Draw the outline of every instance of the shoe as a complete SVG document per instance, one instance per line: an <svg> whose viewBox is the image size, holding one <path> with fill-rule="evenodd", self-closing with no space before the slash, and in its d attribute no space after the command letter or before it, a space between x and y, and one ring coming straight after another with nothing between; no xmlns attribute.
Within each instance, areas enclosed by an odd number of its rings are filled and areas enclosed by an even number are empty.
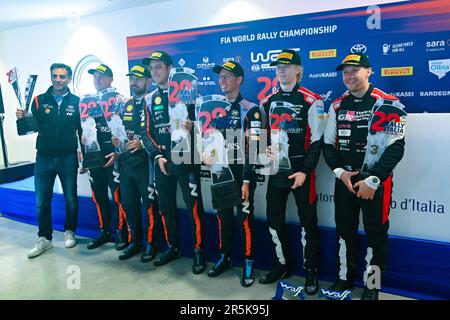
<svg viewBox="0 0 450 320"><path fill-rule="evenodd" d="M354 287L353 281L349 281L340 279L338 279L333 285L328 288L328 290L333 291L339 292L343 292L346 290L352 290Z"/></svg>
<svg viewBox="0 0 450 320"><path fill-rule="evenodd" d="M222 254L221 253L221 257L219 260L208 272L208 276L210 277L214 277L218 276L231 267L231 259L228 255Z"/></svg>
<svg viewBox="0 0 450 320"><path fill-rule="evenodd" d="M77 241L74 236L74 232L70 230L66 230L64 234L65 234L65 243L64 241L65 248L71 248L77 245Z"/></svg>
<svg viewBox="0 0 450 320"><path fill-rule="evenodd" d="M278 265L275 269L267 273L259 279L259 283L262 284L268 284L276 282L278 280L285 278L289 276L288 274L286 265Z"/></svg>
<svg viewBox="0 0 450 320"><path fill-rule="evenodd" d="M192 270L194 274L198 274L202 273L205 269L206 268L204 256L203 251L201 250L194 249L193 262Z"/></svg>
<svg viewBox="0 0 450 320"><path fill-rule="evenodd" d="M241 285L244 287L249 287L254 283L255 279L255 277L253 267L253 260L247 259L245 259L244 263L242 279L241 280Z"/></svg>
<svg viewBox="0 0 450 320"><path fill-rule="evenodd" d="M119 255L119 260L124 260L128 259L132 257L141 251L142 247L140 243L130 243L125 249L121 255Z"/></svg>
<svg viewBox="0 0 450 320"><path fill-rule="evenodd" d="M377 289L370 289L366 287L365 286L361 300L379 300L379 290Z"/></svg>
<svg viewBox="0 0 450 320"><path fill-rule="evenodd" d="M128 246L128 243L126 235L126 231L122 230L117 230L116 232L116 236L115 249L118 251L120 251L124 249Z"/></svg>
<svg viewBox="0 0 450 320"><path fill-rule="evenodd" d="M149 262L155 258L157 250L156 249L151 243L147 243L145 248L143 252L141 257L141 261L144 263Z"/></svg>
<svg viewBox="0 0 450 320"><path fill-rule="evenodd" d="M305 290L305 293L309 295L315 295L318 291L319 290L318 279L317 269L313 268L315 269L312 269L306 270Z"/></svg>
<svg viewBox="0 0 450 320"><path fill-rule="evenodd" d="M178 249L172 246L164 252L155 262L154 260L154 266L161 266L166 264L173 260L177 259L178 258L180 254Z"/></svg>
<svg viewBox="0 0 450 320"><path fill-rule="evenodd" d="M103 229L100 229L99 236L95 239L88 243L87 248L89 250L94 249L110 241L110 232Z"/></svg>
<svg viewBox="0 0 450 320"><path fill-rule="evenodd" d="M53 248L52 241L50 240L48 240L44 237L40 237L38 241L33 249L29 251L28 256L28 258L33 258L41 254L45 251L50 249Z"/></svg>

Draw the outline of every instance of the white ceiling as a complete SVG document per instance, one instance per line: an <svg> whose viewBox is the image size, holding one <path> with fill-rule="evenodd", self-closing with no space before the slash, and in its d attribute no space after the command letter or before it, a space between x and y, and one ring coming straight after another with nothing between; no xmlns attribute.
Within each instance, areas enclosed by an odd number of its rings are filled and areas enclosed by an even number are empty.
<svg viewBox="0 0 450 320"><path fill-rule="evenodd" d="M60 20L66 19L73 16L84 16L112 11L161 2L170 1L168 0L0 0L0 31Z"/></svg>

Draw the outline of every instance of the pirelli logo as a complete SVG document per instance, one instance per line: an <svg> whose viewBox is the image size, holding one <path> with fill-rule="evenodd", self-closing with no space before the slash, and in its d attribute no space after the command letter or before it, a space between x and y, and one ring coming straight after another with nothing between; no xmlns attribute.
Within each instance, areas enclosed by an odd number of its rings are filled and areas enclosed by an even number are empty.
<svg viewBox="0 0 450 320"><path fill-rule="evenodd" d="M409 76L413 75L413 66L408 66L404 67L398 67L382 68L381 71L381 76Z"/></svg>
<svg viewBox="0 0 450 320"><path fill-rule="evenodd" d="M323 50L316 50L310 51L309 55L310 59L330 58L333 58L337 56L337 50L335 49L327 49Z"/></svg>
<svg viewBox="0 0 450 320"><path fill-rule="evenodd" d="M233 69L237 66L233 63L228 61L229 62L227 62L222 66L227 67L231 69Z"/></svg>
<svg viewBox="0 0 450 320"><path fill-rule="evenodd" d="M293 54L285 52L283 52L279 54L277 58L277 59L281 59L282 58L292 60L293 56Z"/></svg>
<svg viewBox="0 0 450 320"><path fill-rule="evenodd" d="M161 52L153 52L151 56L153 58L161 58L162 54Z"/></svg>

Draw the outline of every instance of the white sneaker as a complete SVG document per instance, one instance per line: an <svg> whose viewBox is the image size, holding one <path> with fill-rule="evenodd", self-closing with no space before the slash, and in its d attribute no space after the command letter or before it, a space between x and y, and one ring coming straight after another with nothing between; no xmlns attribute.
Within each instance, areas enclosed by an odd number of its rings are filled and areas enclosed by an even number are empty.
<svg viewBox="0 0 450 320"><path fill-rule="evenodd" d="M77 245L77 241L74 236L74 232L70 230L66 230L65 233L65 248L71 248Z"/></svg>
<svg viewBox="0 0 450 320"><path fill-rule="evenodd" d="M45 251L50 249L53 248L52 241L50 240L48 240L44 237L40 237L36 245L33 249L29 251L28 256L28 258L32 258L37 256L41 254Z"/></svg>

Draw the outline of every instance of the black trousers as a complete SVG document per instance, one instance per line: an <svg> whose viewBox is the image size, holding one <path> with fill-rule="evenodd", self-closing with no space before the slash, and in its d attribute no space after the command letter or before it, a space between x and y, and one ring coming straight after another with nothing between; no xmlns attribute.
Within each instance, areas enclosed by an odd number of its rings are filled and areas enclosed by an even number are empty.
<svg viewBox="0 0 450 320"><path fill-rule="evenodd" d="M378 266L382 272L386 270L387 259L388 255L388 231L389 225L388 216L390 208L392 185L392 180L390 176L377 190L373 200L363 200L358 198L352 193L347 188L341 180L336 179L335 188L335 217L337 236L337 271L339 279L353 281L355 278L357 269L359 254L359 241L358 230L360 211L362 211L364 229L367 237L367 253L365 259L368 267L372 265Z"/></svg>
<svg viewBox="0 0 450 320"><path fill-rule="evenodd" d="M149 171L148 160L138 166L121 166L120 171L120 190L123 207L127 215L127 220L130 231L129 242L139 242L143 239L145 243L153 244L157 237L157 233L162 231L161 221L158 202L156 198L152 199L149 198ZM142 218L142 207L145 212Z"/></svg>
<svg viewBox="0 0 450 320"><path fill-rule="evenodd" d="M106 168L95 168L89 170L89 178L94 202L96 206L99 220L99 228L102 229L110 230L113 221L114 229L119 230L127 229L126 222L126 214L123 208L120 197L120 184L114 181L113 166ZM110 190L116 205L111 208L108 193L108 187Z"/></svg>
<svg viewBox="0 0 450 320"><path fill-rule="evenodd" d="M168 245L176 248L180 248L180 242L179 219L177 212L177 204L176 200L177 184L180 185L184 201L191 218L191 231L194 242L194 248L198 250L203 249L205 236L205 219L200 184L200 167L196 168L194 172L187 170L185 165L180 165L174 166L169 176L164 175L157 164L155 168L156 190L163 224L165 237Z"/></svg>
<svg viewBox="0 0 450 320"><path fill-rule="evenodd" d="M241 228L241 233L242 245L245 258L254 260L254 245L255 241L254 230L254 194L256 187L256 181L254 177L250 181L250 194L248 203L241 203L241 205L237 207L237 215L239 224ZM219 247L220 253L231 256L232 252L233 236L233 227L234 207L217 210L217 214L219 234ZM242 186L242 165L231 165L230 167L233 173L234 178L238 182L239 186Z"/></svg>
<svg viewBox="0 0 450 320"><path fill-rule="evenodd" d="M307 178L302 186L293 190L290 188L278 188L273 186L272 177L269 177L268 186L266 197L267 203L267 221L269 226L269 230L272 236L274 257L276 257L275 264L282 265L289 265L290 260L288 250L287 238L285 221L286 215L286 206L289 193L293 193L298 210L298 215L300 219L301 231L302 236L301 241L301 245L303 248L303 262L304 268L309 269L318 267L319 253L319 231L317 223L317 213L316 206L317 198L315 188L315 174L310 174Z"/></svg>

